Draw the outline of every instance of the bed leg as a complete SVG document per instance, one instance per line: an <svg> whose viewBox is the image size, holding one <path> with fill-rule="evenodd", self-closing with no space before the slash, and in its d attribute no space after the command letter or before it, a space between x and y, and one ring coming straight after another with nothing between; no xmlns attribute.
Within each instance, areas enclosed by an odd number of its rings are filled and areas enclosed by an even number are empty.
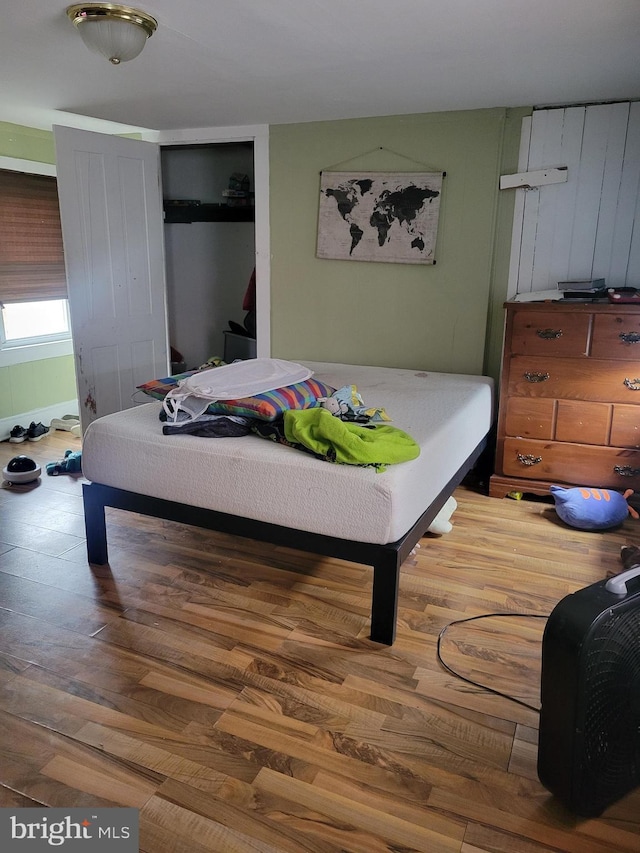
<svg viewBox="0 0 640 853"><path fill-rule="evenodd" d="M374 568L371 620L371 640L388 645L392 645L395 639L398 602L400 568L399 555L395 552L390 552L377 561Z"/></svg>
<svg viewBox="0 0 640 853"><path fill-rule="evenodd" d="M96 495L91 485L83 485L83 498L88 562L92 564L103 565L107 564L108 560L105 514L105 507L100 497Z"/></svg>

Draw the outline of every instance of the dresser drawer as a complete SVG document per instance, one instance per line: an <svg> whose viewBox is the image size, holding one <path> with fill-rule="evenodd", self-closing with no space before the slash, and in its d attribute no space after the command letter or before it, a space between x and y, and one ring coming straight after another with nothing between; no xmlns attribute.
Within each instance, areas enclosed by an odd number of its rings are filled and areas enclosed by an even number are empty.
<svg viewBox="0 0 640 853"><path fill-rule="evenodd" d="M636 490L640 489L640 450L625 450L614 447L600 447L514 438L508 438L504 440L502 470L505 475L519 478L598 487L614 488L621 491L630 488Z"/></svg>
<svg viewBox="0 0 640 853"><path fill-rule="evenodd" d="M623 403L628 404L640 404L640 380L636 373L640 373L640 364L633 366L616 361L590 359L548 358L537 356L515 356L510 360L507 392L509 396L541 397Z"/></svg>
<svg viewBox="0 0 640 853"><path fill-rule="evenodd" d="M594 317L593 335L590 355L595 358L616 359L636 362L636 376L640 371L640 313L634 314L601 314Z"/></svg>
<svg viewBox="0 0 640 853"><path fill-rule="evenodd" d="M543 398L534 399L522 397L510 397L506 404L505 431L506 435L526 438L549 439L553 438L555 414L555 400Z"/></svg>
<svg viewBox="0 0 640 853"><path fill-rule="evenodd" d="M609 431L612 409L612 405L601 402L591 402L567 400L557 400L556 421L553 437L556 441L596 445L609 445ZM640 407L636 411L640 417Z"/></svg>
<svg viewBox="0 0 640 853"><path fill-rule="evenodd" d="M562 399L513 397L507 401L504 431L505 436L605 446L609 445L623 448L640 449L640 406L613 405L602 402L575 401Z"/></svg>
<svg viewBox="0 0 640 853"><path fill-rule="evenodd" d="M620 447L635 448L640 448L640 407L636 406L614 405L610 440L610 444Z"/></svg>
<svg viewBox="0 0 640 853"><path fill-rule="evenodd" d="M587 352L591 317L587 314L552 313L548 310L538 312L519 312L514 315L511 337L511 352L515 354L548 355L553 357L562 356L587 356Z"/></svg>

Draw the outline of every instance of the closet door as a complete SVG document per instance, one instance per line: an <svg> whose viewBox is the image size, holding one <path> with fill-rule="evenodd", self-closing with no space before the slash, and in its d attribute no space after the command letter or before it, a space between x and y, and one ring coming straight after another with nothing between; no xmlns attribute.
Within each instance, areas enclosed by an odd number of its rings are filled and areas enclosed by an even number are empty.
<svg viewBox="0 0 640 853"><path fill-rule="evenodd" d="M137 385L168 373L169 362L159 147L151 143L55 126L56 161L68 291L81 417L83 429L95 418L133 406L133 397Z"/></svg>

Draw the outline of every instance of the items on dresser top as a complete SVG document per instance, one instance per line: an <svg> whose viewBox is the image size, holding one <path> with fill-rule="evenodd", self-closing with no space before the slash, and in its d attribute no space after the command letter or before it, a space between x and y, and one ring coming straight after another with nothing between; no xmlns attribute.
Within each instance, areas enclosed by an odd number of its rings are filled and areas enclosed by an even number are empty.
<svg viewBox="0 0 640 853"><path fill-rule="evenodd" d="M505 342L500 387L500 399L495 474L491 477L490 495L500 497L514 491L547 495L552 484L640 490L640 305L545 303L524 303L508 302L506 306Z"/></svg>

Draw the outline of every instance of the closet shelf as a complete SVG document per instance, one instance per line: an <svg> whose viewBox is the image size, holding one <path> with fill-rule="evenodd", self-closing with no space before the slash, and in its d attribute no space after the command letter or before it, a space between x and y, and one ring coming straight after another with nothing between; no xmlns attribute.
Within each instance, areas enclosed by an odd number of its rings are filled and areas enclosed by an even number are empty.
<svg viewBox="0 0 640 853"><path fill-rule="evenodd" d="M254 207L235 207L224 204L209 203L193 204L177 204L164 202L164 223L220 222L254 222Z"/></svg>

